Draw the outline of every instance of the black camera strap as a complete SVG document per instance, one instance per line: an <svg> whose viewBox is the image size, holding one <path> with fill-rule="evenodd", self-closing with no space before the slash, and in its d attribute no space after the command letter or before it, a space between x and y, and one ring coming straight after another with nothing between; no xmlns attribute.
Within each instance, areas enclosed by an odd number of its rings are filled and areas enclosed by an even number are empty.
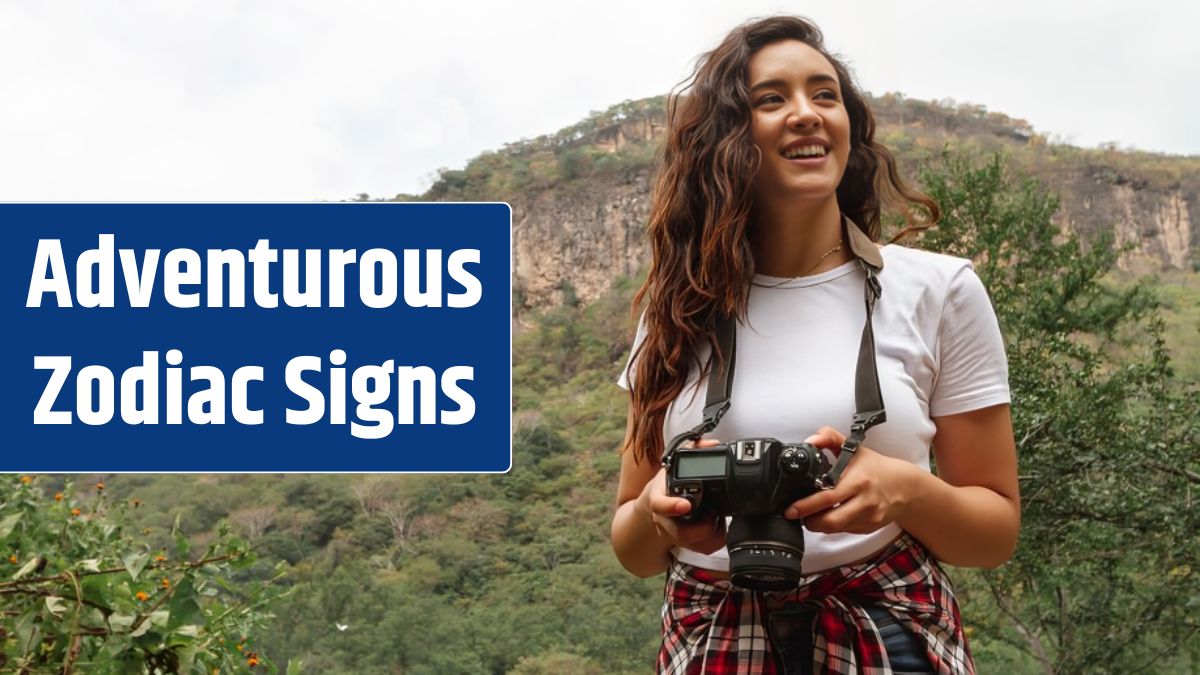
<svg viewBox="0 0 1200 675"><path fill-rule="evenodd" d="M872 320L874 306L881 294L881 287L875 267L860 257L859 262L866 275L864 296L866 315L855 372L855 397L856 411L853 417L850 434L842 445L839 455L832 469L818 480L818 486L825 490L834 487L871 427L887 420L878 376ZM719 358L710 359L705 405L701 424L675 437L667 446L662 462L669 469L675 454L684 442L698 440L705 434L714 430L731 405L731 394L736 352L736 320L726 316L718 319L715 329Z"/></svg>
<svg viewBox="0 0 1200 675"><path fill-rule="evenodd" d="M730 407L732 383L736 354L736 321L726 317L718 320L715 331L719 358L711 359L707 382L706 400L701 424L676 436L667 446L661 463L669 468L676 451L686 441L696 442L705 434L714 430Z"/></svg>
<svg viewBox="0 0 1200 675"><path fill-rule="evenodd" d="M881 295L881 286L875 270L860 258L860 263L866 274L865 289L864 293L866 314L855 373L855 397L856 411L853 417L850 435L845 439L835 463L830 472L816 481L819 487L826 490L834 487L871 427L886 421L886 415L878 373L872 317L875 303Z"/></svg>

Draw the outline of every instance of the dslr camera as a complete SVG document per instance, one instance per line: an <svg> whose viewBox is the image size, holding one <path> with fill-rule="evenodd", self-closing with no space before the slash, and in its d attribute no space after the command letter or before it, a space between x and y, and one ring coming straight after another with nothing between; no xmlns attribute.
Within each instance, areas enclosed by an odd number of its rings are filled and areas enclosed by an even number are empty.
<svg viewBox="0 0 1200 675"><path fill-rule="evenodd" d="M823 488L822 481L832 467L823 450L806 443L785 443L773 438L751 438L705 448L677 447L667 471L667 491L670 496L688 499L692 509L680 519L692 522L723 516L732 516L726 537L729 554L731 580L737 586L757 590L789 590L799 584L804 546L804 531L801 519L788 520L781 514L791 503Z"/></svg>

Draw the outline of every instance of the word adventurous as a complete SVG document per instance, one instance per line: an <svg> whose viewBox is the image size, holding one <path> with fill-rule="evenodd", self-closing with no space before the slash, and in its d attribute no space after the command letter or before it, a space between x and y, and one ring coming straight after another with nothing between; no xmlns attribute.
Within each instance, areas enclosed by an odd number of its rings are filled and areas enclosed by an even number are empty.
<svg viewBox="0 0 1200 675"><path fill-rule="evenodd" d="M99 234L97 247L80 253L75 262L75 297L82 308L115 307L117 259L130 308L150 307L160 264L162 297L169 305L180 308L201 307L201 293L193 287L205 286L204 306L212 308L247 306L247 264L251 269L252 300L259 308L277 308L281 297L288 307L344 307L348 274L356 277L359 300L364 306L377 309L393 306L400 296L400 262L394 252L385 248L369 248L359 255L356 249L304 249L302 266L300 249L274 249L268 239L260 239L252 249L208 249L203 259L198 251L186 248L144 250L141 263L134 249L115 250L115 235ZM465 308L475 306L482 297L482 283L465 266L480 263L479 249L453 249L446 258L444 271L463 291L443 294L443 251L439 249L404 249L402 297L407 306ZM42 307L43 295L53 295L58 307L73 307L71 285L60 239L39 239L25 307ZM272 279L281 276L281 283L272 289Z"/></svg>

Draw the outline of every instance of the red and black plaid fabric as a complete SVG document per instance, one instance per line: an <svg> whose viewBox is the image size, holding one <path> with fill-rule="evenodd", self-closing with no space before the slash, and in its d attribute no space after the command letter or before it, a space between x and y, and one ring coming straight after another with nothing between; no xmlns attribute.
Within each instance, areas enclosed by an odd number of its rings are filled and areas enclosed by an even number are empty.
<svg viewBox="0 0 1200 675"><path fill-rule="evenodd" d="M741 589L703 569L674 561L668 573L663 614L664 636L657 663L657 672L672 675L718 674L773 675L778 672L764 620L767 607L804 605L814 610L814 673L833 674L893 675L881 637L862 604L882 606L924 642L929 661L938 675L974 674L974 665L963 633L959 611L950 583L938 564L921 545L905 533L873 560L824 572L804 579L795 591L764 593Z"/></svg>

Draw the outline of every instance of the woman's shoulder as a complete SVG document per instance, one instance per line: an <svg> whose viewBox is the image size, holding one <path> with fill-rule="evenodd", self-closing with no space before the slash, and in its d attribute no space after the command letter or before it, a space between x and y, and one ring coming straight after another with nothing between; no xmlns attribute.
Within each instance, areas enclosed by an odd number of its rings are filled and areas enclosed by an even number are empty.
<svg viewBox="0 0 1200 675"><path fill-rule="evenodd" d="M970 259L892 244L882 248L884 265L880 275L880 281L884 288L884 293L906 311L914 311L919 307L931 312L948 304L969 303L982 306L988 304L986 290L976 272Z"/></svg>
<svg viewBox="0 0 1200 675"><path fill-rule="evenodd" d="M890 243L882 248L884 263L881 280L900 279L908 283L945 289L953 280L966 272L973 273L972 261L968 259Z"/></svg>
<svg viewBox="0 0 1200 675"><path fill-rule="evenodd" d="M955 270L971 265L970 259L945 254L897 244L887 244L880 249L885 259L885 268L894 261L900 265L917 267L921 268L934 267L940 270L944 269Z"/></svg>

